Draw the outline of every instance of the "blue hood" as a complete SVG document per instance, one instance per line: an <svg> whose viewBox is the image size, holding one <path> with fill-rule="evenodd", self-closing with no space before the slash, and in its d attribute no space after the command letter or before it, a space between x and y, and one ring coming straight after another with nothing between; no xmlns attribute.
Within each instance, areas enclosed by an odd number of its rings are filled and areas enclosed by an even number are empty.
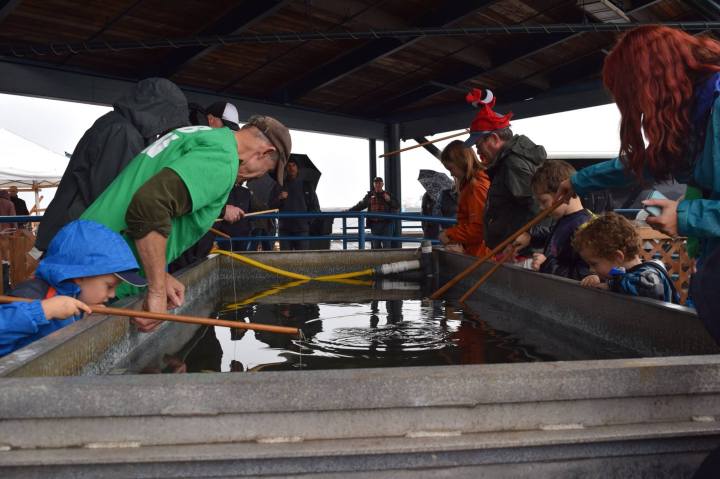
<svg viewBox="0 0 720 479"><path fill-rule="evenodd" d="M35 276L45 281L58 290L60 294L76 295L80 290L73 282L65 282L70 279L107 274L139 269L138 264L130 248L121 235L98 223L86 220L76 220L69 223L58 232L50 243L44 257L36 269Z"/></svg>

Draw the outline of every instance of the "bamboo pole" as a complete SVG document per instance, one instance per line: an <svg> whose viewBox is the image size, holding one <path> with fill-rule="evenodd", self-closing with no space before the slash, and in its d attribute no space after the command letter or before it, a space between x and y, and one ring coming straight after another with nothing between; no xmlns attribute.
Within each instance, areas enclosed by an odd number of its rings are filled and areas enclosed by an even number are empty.
<svg viewBox="0 0 720 479"><path fill-rule="evenodd" d="M170 321L193 324L212 326L218 326L241 329L253 330L295 335L299 334L299 330L296 328L268 325L255 323L248 323L181 315L175 315L171 314L101 306L92 306L91 308L93 313L99 313L103 314ZM31 299L0 295L0 303L23 302L29 302L34 301Z"/></svg>
<svg viewBox="0 0 720 479"><path fill-rule="evenodd" d="M231 237L231 236L217 229L211 227L209 231L217 235L218 236L228 239L232 238Z"/></svg>
<svg viewBox="0 0 720 479"><path fill-rule="evenodd" d="M468 134L470 130L466 129L465 131L458 133L442 137L412 146L403 148L398 150L379 155L379 159L387 156L391 156L397 154L420 147L440 141Z"/></svg>
<svg viewBox="0 0 720 479"><path fill-rule="evenodd" d="M279 209L275 208L276 209L270 209L259 211L244 214L243 218L245 218L263 214L275 213L279 212ZM219 222L223 221L223 218L219 218L215 220L215 222Z"/></svg>
<svg viewBox="0 0 720 479"><path fill-rule="evenodd" d="M437 299L445 293L451 288L474 271L486 261L501 252L520 235L539 223L562 204L565 202L565 198L555 201L549 208L543 211L530 221L515 232L494 248L491 252L480 258L441 287L430 296L431 299Z"/></svg>
<svg viewBox="0 0 720 479"><path fill-rule="evenodd" d="M512 251L505 255L501 260L496 262L491 269L484 274L459 300L460 303L464 303L470 295L471 295L493 274L504 264L511 258L514 257L517 250L513 247Z"/></svg>

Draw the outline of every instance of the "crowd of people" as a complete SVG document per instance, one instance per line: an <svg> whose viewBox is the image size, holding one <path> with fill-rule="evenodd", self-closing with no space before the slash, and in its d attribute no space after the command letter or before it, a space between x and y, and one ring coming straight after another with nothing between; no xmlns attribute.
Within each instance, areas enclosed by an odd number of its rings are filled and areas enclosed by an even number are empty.
<svg viewBox="0 0 720 479"><path fill-rule="evenodd" d="M677 200L663 198L644 201L649 226L671 237L687 237L688 252L696 258L696 269L692 276L688 305L694 305L709 332L720 345L720 302L712 292L720 279L720 159L716 142L720 141L720 42L666 27L645 25L623 35L604 61L603 80L621 112L620 157L576 171L566 162L546 159L545 150L523 135L514 135L509 127L512 114L501 115L493 110L496 99L490 90L474 90L466 97L478 110L465 145L453 141L442 153L442 163L455 179L460 195L456 226L438 235L448 249L483 257L542 210L553 208L550 222L536 226L517 237L509 247L495 258L500 260L511 254L513 262L540 272L577 280L584 286L678 304L680 297L664 265L659 261L641 259L641 240L632 221L612 212L597 215L585 208L579 198L604 189L638 185L644 187L672 179L688 186L684 197ZM475 147L477 156L464 147ZM667 73L658 75L658 67Z"/></svg>
<svg viewBox="0 0 720 479"><path fill-rule="evenodd" d="M73 154L56 193L39 227L36 248L44 253L33 279L15 286L14 294L35 300L29 303L15 303L3 306L0 324L0 355L6 354L79 318L94 305L103 303L112 297L123 297L137 293L139 287L146 287L144 309L163 313L184 303L185 286L169 273L168 266L196 245L220 217L232 224L243 218L243 210L227 202L231 192L245 181L272 172L280 185L292 145L290 133L285 125L270 116L253 116L240 128L236 109L229 104L213 105L201 113L187 103L184 93L172 82L161 77L140 81L113 105L113 110L99 118L83 136ZM152 331L160 321L135 318L139 331ZM142 270L141 280L134 272Z"/></svg>
<svg viewBox="0 0 720 479"><path fill-rule="evenodd" d="M631 221L613 213L597 215L584 207L579 197L604 189L673 179L688 185L685 197L678 201L663 199L645 201L645 205L660 208L646 223L671 237L683 235L698 258L689 296L712 335L720 342L720 303L711 293L720 276L720 125L720 42L665 27L643 26L624 34L606 59L602 76L621 113L619 158L577 171L567 162L547 159L545 148L511 130L512 113L501 115L494 110L496 99L490 90L473 90L466 99L478 109L467 140L451 142L442 153L440 161L456 181L457 225L434 232L448 250L484 257L539 213L552 207L551 220L519 236L496 260L512 255L512 262L534 270L579 281L584 286L671 302L680 299L663 264L640 259L640 240ZM0 328L0 354L7 353L61 325L88 310L87 303L101 303L113 294L125 297L146 284L145 309L161 312L184 303L184 286L168 272L168 265L180 258L179 268L205 256L209 250L207 233L217 220L230 236L267 235L274 226L254 227L242 218L247 212L276 207L282 212L319 212L318 197L292 157L289 129L273 117L253 116L240 128L237 109L231 103L218 103L206 108L188 104L179 88L166 79L152 78L139 82L85 133L77 147L38 232L37 247L45 253L32 287L20 285L24 295L37 299L33 304L4 306ZM385 190L383 179L377 176L365 197L348 210L387 213L399 210L398 200ZM309 219L286 217L279 224L283 250L308 250ZM373 248L390 247L393 219L370 215ZM255 197L243 183L271 171L277 184L265 202ZM86 268L88 242L101 249L94 263L106 263L102 269ZM157 328L157 320L134 320L141 332ZM15 208L9 194L0 197L0 207ZM138 268L143 271L143 281L131 279ZM247 243L230 244L233 249L246 250ZM658 65L664 65L664 75L657 75ZM106 237L100 246L92 237ZM104 257L111 249L116 261Z"/></svg>

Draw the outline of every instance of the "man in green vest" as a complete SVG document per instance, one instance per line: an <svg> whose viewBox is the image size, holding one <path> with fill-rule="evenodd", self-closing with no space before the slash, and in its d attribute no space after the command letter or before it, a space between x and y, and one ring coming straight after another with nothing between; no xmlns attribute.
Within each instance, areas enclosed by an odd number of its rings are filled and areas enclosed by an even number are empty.
<svg viewBox="0 0 720 479"><path fill-rule="evenodd" d="M83 214L82 218L98 222L122 234L135 253L147 278L146 310L166 313L168 308L180 306L184 300L184 286L166 272L166 265L202 237L210 228L225 204L233 185L237 182L261 176L269 171L275 171L277 181L282 185L284 168L291 151L291 137L288 129L276 119L266 116L254 116L239 130L195 126L176 129L153 143L134 158L122 172ZM160 321L135 318L139 331L149 331L157 327ZM128 296L138 291L117 290L118 297Z"/></svg>

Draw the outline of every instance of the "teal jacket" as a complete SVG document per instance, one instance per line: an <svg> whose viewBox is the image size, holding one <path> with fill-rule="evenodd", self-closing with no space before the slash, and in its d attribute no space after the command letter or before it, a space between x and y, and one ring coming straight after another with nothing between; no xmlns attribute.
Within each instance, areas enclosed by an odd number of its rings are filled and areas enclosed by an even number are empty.
<svg viewBox="0 0 720 479"><path fill-rule="evenodd" d="M720 246L720 74L715 74L696 90L696 104L692 116L696 131L705 132L701 141L690 174L684 177L677 175L675 180L699 188L703 193L703 198L680 201L677 210L679 235L698 238L700 242L699 266L705 257ZM630 186L637 182L637 178L626 170L622 162L617 158L585 168L571 177L571 182L576 193L581 195L594 191L609 188L620 188ZM646 175L647 179L652 182L651 175Z"/></svg>

